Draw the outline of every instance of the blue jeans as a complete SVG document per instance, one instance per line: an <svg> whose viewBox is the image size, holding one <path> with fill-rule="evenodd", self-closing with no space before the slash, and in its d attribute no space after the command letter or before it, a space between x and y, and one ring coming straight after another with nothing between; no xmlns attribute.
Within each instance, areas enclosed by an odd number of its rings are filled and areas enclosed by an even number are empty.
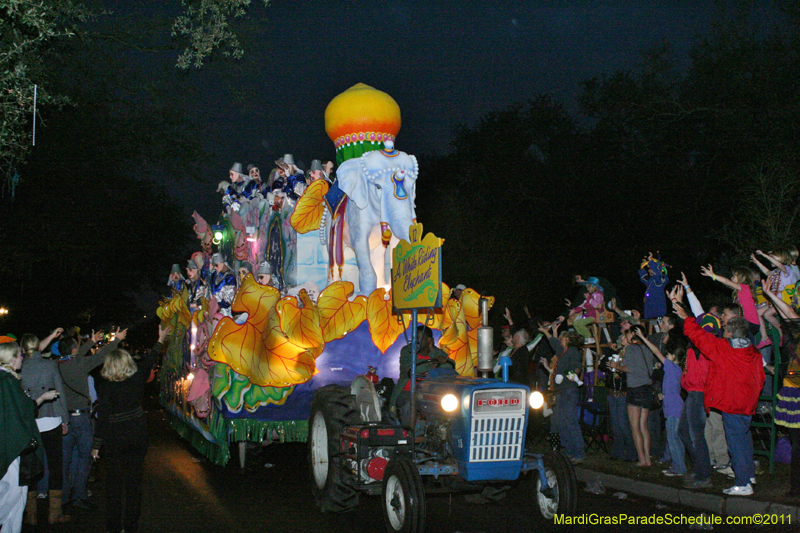
<svg viewBox="0 0 800 533"><path fill-rule="evenodd" d="M703 392L691 391L686 398L678 426L678 433L686 449L692 458L694 479L702 481L709 479L711 475L711 467L708 447L705 437L706 416L703 399Z"/></svg>
<svg viewBox="0 0 800 533"><path fill-rule="evenodd" d="M585 446L579 423L578 404L579 390L575 387L556 392L556 403L554 407L551 424L551 431L557 432L567 455L574 458L581 458L585 457Z"/></svg>
<svg viewBox="0 0 800 533"><path fill-rule="evenodd" d="M663 437L662 424L664 419L663 410L660 406L659 408L650 410L648 417L647 424L650 435L650 439L651 443L650 447L652 456L657 457L661 457L666 451L667 447L663 442Z"/></svg>
<svg viewBox="0 0 800 533"><path fill-rule="evenodd" d="M755 477L755 469L753 461L753 447L752 434L750 430L751 416L722 413L723 421L731 462L731 466L735 475L735 486L744 486L750 483L751 478Z"/></svg>
<svg viewBox="0 0 800 533"><path fill-rule="evenodd" d="M63 502L78 500L85 500L87 496L88 480L92 465L91 450L93 442L93 427L89 411L76 416L69 415L69 431L63 440L63 491L62 498Z"/></svg>
<svg viewBox="0 0 800 533"><path fill-rule="evenodd" d="M685 448L683 443L678 435L678 428L681 417L666 417L667 443L666 451L668 450L670 462L671 462L670 470L679 474L686 474L685 455Z"/></svg>
<svg viewBox="0 0 800 533"><path fill-rule="evenodd" d="M611 456L619 460L632 461L637 460L637 456L627 413L626 400L625 396L615 397L609 394L608 399L608 405L613 441Z"/></svg>

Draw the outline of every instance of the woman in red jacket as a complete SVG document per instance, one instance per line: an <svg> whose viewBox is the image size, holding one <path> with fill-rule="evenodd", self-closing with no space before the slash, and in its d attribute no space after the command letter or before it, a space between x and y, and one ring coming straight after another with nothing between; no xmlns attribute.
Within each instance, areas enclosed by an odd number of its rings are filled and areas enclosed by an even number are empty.
<svg viewBox="0 0 800 533"><path fill-rule="evenodd" d="M695 345L710 361L709 370L704 392L704 400L706 411L715 408L722 412L725 431L731 458L731 465L735 475L735 485L723 491L727 495L748 496L754 494L751 484L755 477L752 435L750 431L751 416L755 413L759 396L765 380L762 356L747 338L749 326L745 318L737 317L729 319L724 329L724 338L720 339L702 329L682 305L683 287L677 286L670 293L674 311L684 322L684 332Z"/></svg>

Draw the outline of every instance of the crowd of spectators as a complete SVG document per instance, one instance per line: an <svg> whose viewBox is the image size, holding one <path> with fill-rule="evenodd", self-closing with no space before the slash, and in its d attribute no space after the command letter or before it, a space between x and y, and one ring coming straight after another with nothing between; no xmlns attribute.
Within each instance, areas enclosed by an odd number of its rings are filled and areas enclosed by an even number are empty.
<svg viewBox="0 0 800 533"><path fill-rule="evenodd" d="M650 468L658 462L665 476L682 476L685 488L710 489L713 473L733 477L733 485L723 491L728 495L751 496L756 479L751 424L755 415L771 417L791 439L792 455L789 496L800 498L800 319L796 289L799 278L796 249L755 252L751 259L763 275L747 267L732 268L730 278L716 273L712 265L702 266L698 272L732 291L729 299L714 294L701 301L684 274L670 286L666 263L650 254L643 261L638 275L645 286L642 311L621 306L614 287L605 277L575 275L577 293L562 314L551 321L537 320L525 306L528 328L518 328L507 308L498 354L511 357L510 380L544 391L548 399L545 411L554 446L561 447L574 464L587 459L578 406L587 400L606 404L612 442L609 459L634 463L631 468ZM128 331L119 329L107 337L94 331L82 338L77 330L54 329L44 340L32 335L0 337L0 394L3 398L3 494L0 500L0 525L3 531L20 531L23 516L30 525L38 522L38 499L49 500L47 520L51 525L70 521L64 506L94 510L87 484L94 459L106 455L111 473L106 489L108 531L136 532L140 513L142 465L147 448L147 430L142 403L145 384L168 333L159 327L157 344L144 356L133 356L121 346ZM218 254L210 260L214 271L200 276L201 265L190 259L184 278L178 268L169 278L175 289L185 285L194 299L238 285L237 276ZM430 330L420 328L420 353L434 362L448 359L435 345ZM407 419L408 387L398 386L391 404ZM768 376L783 381L774 404L758 400L770 394ZM270 284L269 272L259 268L259 283Z"/></svg>
<svg viewBox="0 0 800 533"><path fill-rule="evenodd" d="M800 497L800 322L795 285L800 279L795 248L766 252L757 251L749 258L758 270L745 266L731 269L730 277L719 275L710 264L699 268L699 274L721 284L723 292L707 294L701 302L683 272L677 282L670 283L667 263L650 253L643 259L638 275L645 287L640 313L635 306L621 307L614 286L605 278L580 274L573 278L578 291L574 299L567 299L567 310L551 322L532 317L526 306L527 328L519 328L506 308L502 343L495 351L511 357L510 379L546 392L545 426L549 426L553 447L560 447L575 465L586 460L585 439L581 432L581 404L594 401L608 417L611 437L610 460L633 462L632 468L650 468L657 464L666 477L681 477L685 488L708 489L715 473L733 478L732 486L723 490L726 495L750 496L756 481L752 424L755 416L759 421L774 421L780 433L790 438L792 452L789 497ZM773 393L772 379L783 380L776 397ZM584 427L595 421L584 420Z"/></svg>
<svg viewBox="0 0 800 533"><path fill-rule="evenodd" d="M0 487L0 526L3 532L20 532L23 522L35 526L39 520L39 500L46 500L47 522L52 525L71 521L65 509L95 510L88 486L93 463L102 453L108 457L107 508L107 530L111 532L137 532L140 512L142 464L147 447L147 430L142 406L144 388L168 331L159 327L158 342L153 350L140 357L122 347L128 330L119 329L108 335L94 331L82 337L78 328L65 331L58 327L43 339L27 333L18 340L12 335L0 336L0 393L3 405L2 414L3 483Z"/></svg>

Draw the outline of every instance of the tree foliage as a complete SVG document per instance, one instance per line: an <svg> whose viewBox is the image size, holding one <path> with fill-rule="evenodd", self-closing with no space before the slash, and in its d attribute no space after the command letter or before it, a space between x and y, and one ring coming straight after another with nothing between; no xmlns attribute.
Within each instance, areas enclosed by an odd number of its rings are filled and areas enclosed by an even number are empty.
<svg viewBox="0 0 800 533"><path fill-rule="evenodd" d="M231 20L245 15L252 0L181 0L185 11L176 18L172 31L172 35L189 39L189 44L179 56L177 62L178 67L185 70L192 66L199 68L217 50L225 57L240 59L244 54L238 36L232 27ZM269 0L263 0L265 5L269 5Z"/></svg>
<svg viewBox="0 0 800 533"><path fill-rule="evenodd" d="M88 10L80 4L67 0L0 0L0 172L6 174L25 158L31 147L35 91L38 106L62 104L66 101L65 97L50 92L48 83L49 75L45 67L47 56L47 47L53 40L74 36L74 26L90 16Z"/></svg>

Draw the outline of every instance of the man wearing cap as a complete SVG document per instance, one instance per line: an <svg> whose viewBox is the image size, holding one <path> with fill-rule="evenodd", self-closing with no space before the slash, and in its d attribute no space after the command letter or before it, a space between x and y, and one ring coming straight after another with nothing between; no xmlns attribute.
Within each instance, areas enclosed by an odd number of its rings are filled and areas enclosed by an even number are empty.
<svg viewBox="0 0 800 533"><path fill-rule="evenodd" d="M169 276L167 284L170 288L180 292L183 288L184 278L181 273L180 268L178 264L173 264L171 270L170 276Z"/></svg>
<svg viewBox="0 0 800 533"><path fill-rule="evenodd" d="M93 426L91 418L92 401L89 389L88 377L90 372L105 362L106 355L110 353L126 338L127 330L117 330L113 340L92 355L89 353L92 347L103 338L102 332L92 333L88 340L79 347L74 337L68 337L58 341L58 348L61 355L57 367L64 384L65 398L69 414L68 421L69 430L63 438L63 480L62 499L63 505L71 502L74 507L91 511L97 506L88 500L88 480L92 465L91 452L93 440Z"/></svg>
<svg viewBox="0 0 800 533"><path fill-rule="evenodd" d="M274 287L272 276L272 271L271 267L268 262L265 261L259 264L257 272L257 282L261 285L270 286Z"/></svg>
<svg viewBox="0 0 800 533"><path fill-rule="evenodd" d="M254 183L256 187L260 186L261 184L260 171L258 167L253 164L248 164L247 171L250 178Z"/></svg>
<svg viewBox="0 0 800 533"><path fill-rule="evenodd" d="M206 283L203 280L200 275L201 268L197 264L194 259L190 259L187 264L186 270L188 278L187 278L185 283L189 293L188 306L191 312L200 306L200 300L204 298L208 299L208 291Z"/></svg>
<svg viewBox="0 0 800 533"><path fill-rule="evenodd" d="M252 265L246 261L241 262L237 272L238 272L238 279L240 286L244 279L247 274L252 274Z"/></svg>
<svg viewBox="0 0 800 533"><path fill-rule="evenodd" d="M309 170L307 182L312 183L320 179L324 179L324 173L322 165L320 160L316 159L311 162Z"/></svg>
<svg viewBox="0 0 800 533"><path fill-rule="evenodd" d="M462 292L468 288L463 284L458 284L452 289L450 297L451 298L458 300L460 300Z"/></svg>
<svg viewBox="0 0 800 533"><path fill-rule="evenodd" d="M241 203L250 199L258 188L258 184L250 175L243 172L241 163L235 162L229 171L230 183L224 181L220 183L218 190L224 190L223 203L228 213L232 212L238 212L241 208Z"/></svg>
<svg viewBox="0 0 800 533"><path fill-rule="evenodd" d="M211 263L214 270L209 280L209 284L212 296L215 297L219 307L219 313L224 316L232 317L231 307L238 287L236 276L225 261L221 253L215 253L211 259Z"/></svg>
<svg viewBox="0 0 800 533"><path fill-rule="evenodd" d="M282 179L277 179L272 186L273 191L277 189L276 184L281 183L280 189L291 199L296 201L304 191L306 182L303 171L295 164L292 154L286 154L281 158L274 162L279 167L278 176Z"/></svg>

